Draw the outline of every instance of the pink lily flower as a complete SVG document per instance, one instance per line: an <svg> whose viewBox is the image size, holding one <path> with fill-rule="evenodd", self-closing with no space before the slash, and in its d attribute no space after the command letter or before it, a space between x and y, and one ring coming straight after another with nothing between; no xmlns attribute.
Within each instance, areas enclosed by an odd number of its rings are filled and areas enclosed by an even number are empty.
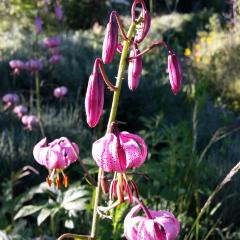
<svg viewBox="0 0 240 240"><path fill-rule="evenodd" d="M61 173L63 177L63 183L66 188L68 185L68 179L66 175L62 170L66 168L73 163L78 159L79 149L76 143L72 142L66 137L62 137L49 143L47 143L46 137L36 144L33 150L33 155L36 161L41 165L45 166L49 170L49 174L46 180L51 187L52 182L55 182L58 189L60 189L60 178L59 173Z"/></svg>
<svg viewBox="0 0 240 240"><path fill-rule="evenodd" d="M60 41L59 37L50 37L46 39L45 39L43 43L46 48L56 48L60 46Z"/></svg>
<svg viewBox="0 0 240 240"><path fill-rule="evenodd" d="M28 111L28 108L26 106L22 105L17 105L19 106L15 106L13 110L13 114L14 112L20 120L24 114L25 115Z"/></svg>
<svg viewBox="0 0 240 240"><path fill-rule="evenodd" d="M4 104L4 110L6 110L18 104L20 100L18 95L13 93L7 93L9 94L5 94L2 98L2 100Z"/></svg>
<svg viewBox="0 0 240 240"><path fill-rule="evenodd" d="M21 120L23 124L24 125L26 130L32 131L33 127L37 126L38 124L39 126L40 121L38 117L34 115L24 115Z"/></svg>
<svg viewBox="0 0 240 240"><path fill-rule="evenodd" d="M103 43L102 52L102 59L105 64L108 64L112 62L114 58L115 54L117 50L118 42L118 26L115 18L114 17L115 12L112 12L110 16L110 19L108 25L107 23L106 31Z"/></svg>
<svg viewBox="0 0 240 240"><path fill-rule="evenodd" d="M23 61L19 60L11 60L9 63L10 67L13 69L13 73L14 75L18 75L20 74L20 70L26 69L25 68L25 63Z"/></svg>
<svg viewBox="0 0 240 240"><path fill-rule="evenodd" d="M56 98L63 99L63 98L68 92L68 88L64 86L59 87L55 88L53 94Z"/></svg>
<svg viewBox="0 0 240 240"><path fill-rule="evenodd" d="M121 173L126 171L126 169L140 167L144 162L147 156L147 147L143 139L137 135L126 132L119 132L119 135L117 136L113 133L108 133L103 137L93 143L92 152L93 158L99 167L103 169L106 172L117 172Z"/></svg>
<svg viewBox="0 0 240 240"><path fill-rule="evenodd" d="M172 90L175 96L179 91L180 93L182 86L182 71L181 67L180 62L176 54L174 53L170 53L168 56L168 69L170 82Z"/></svg>
<svg viewBox="0 0 240 240"><path fill-rule="evenodd" d="M102 77L97 68L97 60L96 60L94 65L93 72L90 76L89 78L86 95L85 98L85 105L86 119L88 124L91 128L95 127L98 123L102 114L103 110L104 102L104 82Z"/></svg>
<svg viewBox="0 0 240 240"><path fill-rule="evenodd" d="M134 90L138 87L142 71L142 56L141 56L134 59L130 60L128 70L128 83L129 89L133 91ZM134 48L130 53L130 57L133 57L140 53L140 52L138 49L136 44L134 44Z"/></svg>
<svg viewBox="0 0 240 240"><path fill-rule="evenodd" d="M127 215L124 221L124 234L127 240L175 240L179 233L180 229L180 225L178 221L171 212L165 211L156 211L144 209L140 204L134 207ZM136 216L141 209L143 209L147 216L147 217L140 216Z"/></svg>

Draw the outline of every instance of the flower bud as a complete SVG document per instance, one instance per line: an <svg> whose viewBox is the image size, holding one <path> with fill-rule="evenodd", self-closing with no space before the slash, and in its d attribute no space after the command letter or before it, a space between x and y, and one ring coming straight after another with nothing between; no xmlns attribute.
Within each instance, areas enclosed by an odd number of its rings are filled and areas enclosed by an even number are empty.
<svg viewBox="0 0 240 240"><path fill-rule="evenodd" d="M133 91L134 90L138 87L141 74L142 70L142 56L135 58L131 60L130 59L128 70L128 83L129 89ZM133 57L140 53L140 52L135 44L134 47L134 48L130 53L130 57Z"/></svg>
<svg viewBox="0 0 240 240"><path fill-rule="evenodd" d="M61 99L65 98L64 97L68 92L68 88L64 86L59 87L55 88L53 93L54 97Z"/></svg>
<svg viewBox="0 0 240 240"><path fill-rule="evenodd" d="M54 8L55 14L55 16L58 21L59 21L63 20L63 12L61 6L57 4L57 6L56 4Z"/></svg>
<svg viewBox="0 0 240 240"><path fill-rule="evenodd" d="M97 125L99 121L103 111L104 99L104 82L102 77L100 73L98 72L96 60L95 62L94 69L92 74L90 75L88 83L87 90L85 98L85 109L87 121L88 125L92 128L96 126Z"/></svg>
<svg viewBox="0 0 240 240"><path fill-rule="evenodd" d="M55 36L54 37L50 37L43 40L45 41L43 41L44 47L49 48L55 48L59 47L61 42L59 37Z"/></svg>
<svg viewBox="0 0 240 240"><path fill-rule="evenodd" d="M28 108L26 106L22 105L17 105L19 106L15 106L13 110L13 113L16 114L19 119L21 119L23 115L24 115L28 112Z"/></svg>
<svg viewBox="0 0 240 240"><path fill-rule="evenodd" d="M168 69L170 82L172 90L175 96L181 89L182 87L182 71L181 67L180 62L176 54L174 53L170 53L168 56Z"/></svg>
<svg viewBox="0 0 240 240"><path fill-rule="evenodd" d="M105 64L108 64L112 62L114 58L115 54L117 50L118 42L118 26L113 13L115 12L112 12L110 18L108 25L107 23L106 31L103 43L102 52L102 59Z"/></svg>

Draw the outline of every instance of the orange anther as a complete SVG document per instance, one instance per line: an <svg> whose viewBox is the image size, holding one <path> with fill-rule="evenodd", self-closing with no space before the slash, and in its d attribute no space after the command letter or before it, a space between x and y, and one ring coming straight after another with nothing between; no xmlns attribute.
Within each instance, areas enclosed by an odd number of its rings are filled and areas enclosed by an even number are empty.
<svg viewBox="0 0 240 240"><path fill-rule="evenodd" d="M47 182L50 187L52 183L52 181L50 179L49 174L46 179L46 183Z"/></svg>
<svg viewBox="0 0 240 240"><path fill-rule="evenodd" d="M68 186L68 178L64 173L63 178L63 184L66 189Z"/></svg>

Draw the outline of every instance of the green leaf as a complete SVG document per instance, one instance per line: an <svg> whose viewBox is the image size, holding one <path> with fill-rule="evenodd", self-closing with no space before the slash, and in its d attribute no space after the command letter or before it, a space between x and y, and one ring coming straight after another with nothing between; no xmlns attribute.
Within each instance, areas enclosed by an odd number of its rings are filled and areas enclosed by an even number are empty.
<svg viewBox="0 0 240 240"><path fill-rule="evenodd" d="M51 210L53 209L43 208L40 212L37 218L37 225L40 226L41 224L42 223L51 215L53 211Z"/></svg>
<svg viewBox="0 0 240 240"><path fill-rule="evenodd" d="M18 219L19 218L31 215L42 209L44 206L45 208L45 205L37 206L32 205L29 205L25 206L18 211L14 218L14 220Z"/></svg>

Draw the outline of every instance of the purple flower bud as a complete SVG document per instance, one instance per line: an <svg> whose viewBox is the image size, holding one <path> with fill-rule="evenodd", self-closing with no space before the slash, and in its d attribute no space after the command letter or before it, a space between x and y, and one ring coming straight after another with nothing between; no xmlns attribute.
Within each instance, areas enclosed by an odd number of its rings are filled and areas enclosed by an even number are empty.
<svg viewBox="0 0 240 240"><path fill-rule="evenodd" d="M97 125L99 121L103 111L104 99L104 82L101 75L98 71L97 66L97 61L95 61L93 73L90 75L85 98L85 108L87 121L88 125L92 128L96 126Z"/></svg>
<svg viewBox="0 0 240 240"><path fill-rule="evenodd" d="M176 54L174 53L170 53L168 56L168 69L170 82L172 90L175 96L181 89L182 87L182 71L181 67L180 62Z"/></svg>
<svg viewBox="0 0 240 240"><path fill-rule="evenodd" d="M46 48L55 48L59 47L60 43L60 39L57 37L48 37L50 38L45 39L43 43Z"/></svg>
<svg viewBox="0 0 240 240"><path fill-rule="evenodd" d="M138 87L141 74L142 70L142 56L141 56L134 59L130 60L129 64L128 73L128 83L129 89L133 91L134 90ZM134 47L134 48L130 53L130 57L133 57L140 53L140 52L135 44Z"/></svg>
<svg viewBox="0 0 240 240"><path fill-rule="evenodd" d="M57 4L57 6L56 4L54 8L56 19L60 21L63 20L63 12L61 6Z"/></svg>
<svg viewBox="0 0 240 240"><path fill-rule="evenodd" d="M115 54L117 50L118 42L118 26L116 21L114 17L114 12L112 12L110 16L110 19L108 24L107 25L106 31L103 43L102 52L102 59L105 64L108 64L112 62L114 58Z"/></svg>
<svg viewBox="0 0 240 240"><path fill-rule="evenodd" d="M42 24L43 24L42 20L40 16L37 16L35 20L35 28L37 33L39 34L42 30Z"/></svg>

